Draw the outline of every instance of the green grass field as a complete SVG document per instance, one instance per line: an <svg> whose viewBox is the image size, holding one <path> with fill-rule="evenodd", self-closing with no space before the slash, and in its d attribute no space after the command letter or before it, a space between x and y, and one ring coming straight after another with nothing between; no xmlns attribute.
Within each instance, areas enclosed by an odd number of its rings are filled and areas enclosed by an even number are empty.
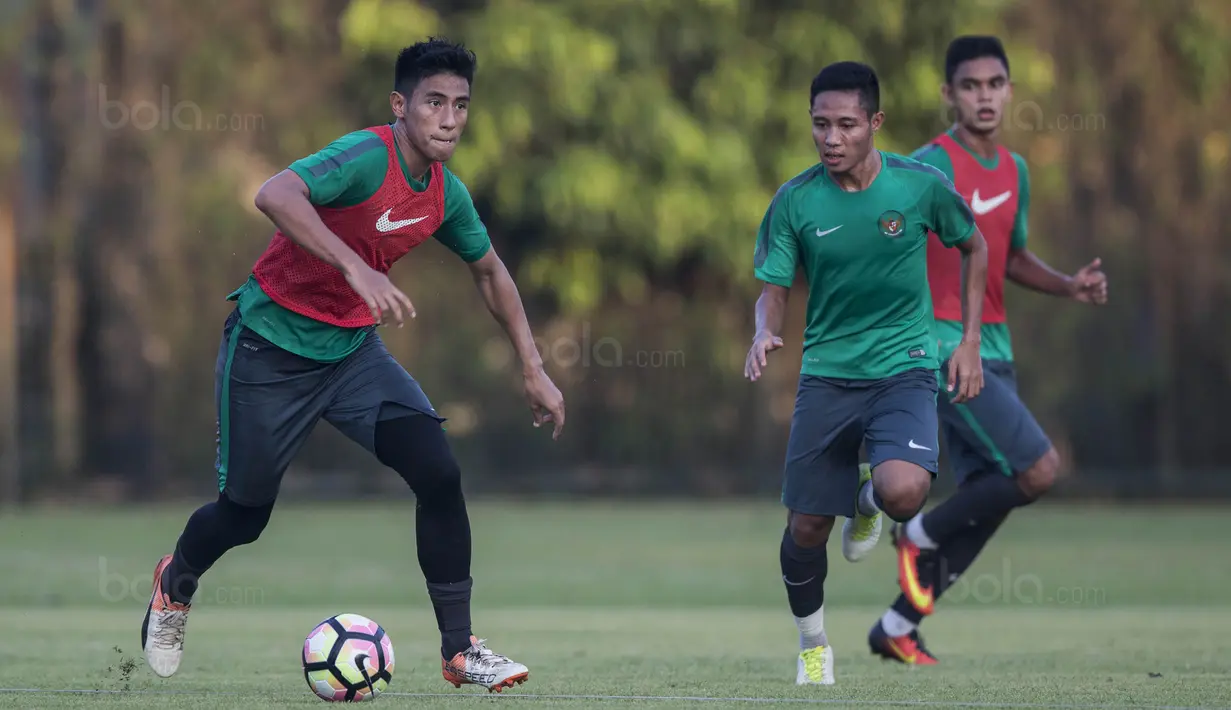
<svg viewBox="0 0 1231 710"><path fill-rule="evenodd" d="M231 552L203 581L190 624L186 656L178 676L165 681L151 674L140 655L138 636L154 564L172 545L191 508L29 512L0 517L0 688L99 691L103 693L0 692L0 707L248 708L317 706L298 665L303 636L321 619L347 610L371 616L384 626L395 642L397 663L390 691L376 702L391 707L467 707L490 703L577 708L743 707L813 703L831 707L1231 707L1231 508L1043 508L1020 511L922 629L943 666L909 669L868 655L865 633L897 590L888 535L870 559L853 566L832 545L825 617L836 660L837 686L801 689L794 686L796 633L787 610L776 557L784 515L777 506L722 504L473 504L476 634L531 667L530 682L498 697L473 687L456 690L439 678L438 637L415 558L412 506L396 502L377 506L280 507L260 542Z"/></svg>

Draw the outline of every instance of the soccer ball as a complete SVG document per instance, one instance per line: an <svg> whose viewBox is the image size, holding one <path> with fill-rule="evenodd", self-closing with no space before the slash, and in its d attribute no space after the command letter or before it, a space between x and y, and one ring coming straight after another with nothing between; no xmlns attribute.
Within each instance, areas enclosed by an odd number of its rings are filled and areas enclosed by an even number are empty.
<svg viewBox="0 0 1231 710"><path fill-rule="evenodd" d="M328 701L350 702L372 700L385 690L391 680L394 666L394 652L391 640L382 627L372 620L358 614L344 613L327 619L314 628L305 639L302 655L304 673L308 685L317 696Z"/></svg>

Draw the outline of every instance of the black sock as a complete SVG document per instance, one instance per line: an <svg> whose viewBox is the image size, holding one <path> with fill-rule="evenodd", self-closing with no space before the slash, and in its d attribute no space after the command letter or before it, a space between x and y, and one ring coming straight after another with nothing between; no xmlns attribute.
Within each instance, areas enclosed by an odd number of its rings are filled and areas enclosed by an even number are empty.
<svg viewBox="0 0 1231 710"><path fill-rule="evenodd" d="M938 563L932 566L929 582L932 586L935 599L939 599L952 583L968 570L1007 516L1001 516L961 530L937 550ZM917 626L922 622L923 617L901 593L890 608Z"/></svg>
<svg viewBox="0 0 1231 710"><path fill-rule="evenodd" d="M470 603L472 584L470 573L472 546L470 523L461 485L461 473L439 422L431 417L418 414L379 421L376 428L375 445L378 459L401 475L416 495L416 542L418 559L435 612L442 640L441 653L447 660L470 646L471 628Z"/></svg>
<svg viewBox="0 0 1231 710"><path fill-rule="evenodd" d="M1027 505L1032 501L1020 487L1015 477L994 474L985 474L962 485L945 501L922 517L922 530L938 547L944 545L951 537L972 526L1002 517L1015 508Z"/></svg>
<svg viewBox="0 0 1231 710"><path fill-rule="evenodd" d="M825 544L811 549L801 547L791 538L789 526L784 533L780 548L780 562L789 605L793 615L798 618L810 616L822 607L824 600L824 582L827 575L827 556Z"/></svg>
<svg viewBox="0 0 1231 710"><path fill-rule="evenodd" d="M273 503L255 507L238 505L222 494L217 501L209 503L197 509L190 517L176 545L171 563L164 572L163 580L164 588L175 602L185 604L190 602L198 587L200 577L214 565L226 552L235 547L253 542L257 539L268 522L272 511Z"/></svg>
<svg viewBox="0 0 1231 710"><path fill-rule="evenodd" d="M434 610L442 640L441 651L444 658L449 659L471 646L471 626L470 605L472 581L468 576L464 581L455 583L427 583L427 588Z"/></svg>

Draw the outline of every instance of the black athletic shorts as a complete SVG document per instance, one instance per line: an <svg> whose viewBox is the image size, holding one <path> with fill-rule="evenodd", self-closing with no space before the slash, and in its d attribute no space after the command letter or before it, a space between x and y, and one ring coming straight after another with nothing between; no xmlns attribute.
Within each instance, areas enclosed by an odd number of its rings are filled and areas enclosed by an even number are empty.
<svg viewBox="0 0 1231 710"><path fill-rule="evenodd" d="M243 325L238 307L226 320L216 364L215 387L217 410L217 469L219 490L239 505L262 506L275 501L283 474L321 418L374 455L376 421L419 413L441 421L419 384L390 354L373 327L357 350L338 362L322 363L283 350Z"/></svg>

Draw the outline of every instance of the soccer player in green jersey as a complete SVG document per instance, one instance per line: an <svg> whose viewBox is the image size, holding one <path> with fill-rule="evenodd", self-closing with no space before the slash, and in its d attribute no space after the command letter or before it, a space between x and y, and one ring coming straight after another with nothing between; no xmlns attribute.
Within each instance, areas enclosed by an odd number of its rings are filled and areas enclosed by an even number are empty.
<svg viewBox="0 0 1231 710"><path fill-rule="evenodd" d="M396 59L390 103L395 121L346 135L267 180L254 202L278 229L245 283L229 296L237 304L225 322L215 371L218 414L218 498L194 511L175 545L156 565L151 599L140 633L147 661L158 676L171 677L181 665L188 614L200 579L230 549L256 541L269 521L284 472L320 419L325 420L402 477L415 494L415 548L439 629L442 678L455 686L474 683L493 691L526 681L528 667L490 650L471 630L471 532L459 468L435 410L420 385L388 352L375 326L415 316L413 304L388 278L390 267L412 249L434 238L464 261L489 311L506 331L520 360L535 426L552 423L557 437L564 423L564 399L543 369L516 286L495 250L462 182L445 167L466 125L476 61L473 52L437 38L405 48ZM358 554L373 541L356 541Z"/></svg>
<svg viewBox="0 0 1231 710"><path fill-rule="evenodd" d="M782 329L788 293L801 266L809 288L802 368L787 450L782 499L790 514L780 545L781 571L800 639L796 683L833 684L833 655L823 624L824 581L828 570L826 544L836 516L844 516L843 553L852 562L864 557L880 536L882 510L895 521L907 521L922 508L937 469L938 443L936 400L942 377L948 393L960 402L977 396L982 387L979 333L986 267L986 246L968 206L938 170L908 158L874 148L874 135L883 123L876 73L863 63L842 62L826 66L812 81L810 97L812 132L821 162L785 183L774 197L761 224L755 251L755 276L766 283L756 305L756 333L745 363L745 376L757 381L767 364L767 352L783 347ZM962 253L965 288L962 340L950 361L947 376L940 374L926 264L928 231ZM859 467L860 446L866 445L871 465Z"/></svg>
<svg viewBox="0 0 1231 710"><path fill-rule="evenodd" d="M1030 184L1025 160L999 143L1000 129L1011 93L1008 59L998 38L985 36L963 36L952 41L946 53L943 97L955 113L956 124L911 156L944 172L970 206L988 245L988 279L982 317L981 355L986 376L984 392L965 404L941 395L937 406L949 460L959 487L945 502L894 529L901 594L868 634L872 653L909 665L933 665L937 662L918 634L919 623L934 611L935 600L974 563L975 559L1012 510L1030 504L1052 488L1060 468L1059 454L1019 396L1003 296L1006 279L1037 292L1099 305L1107 300L1107 280L1097 259L1070 276L1055 271L1027 248L1027 232ZM957 260L934 238L929 243L929 273L942 360L952 352L963 328L957 321L961 288Z"/></svg>

